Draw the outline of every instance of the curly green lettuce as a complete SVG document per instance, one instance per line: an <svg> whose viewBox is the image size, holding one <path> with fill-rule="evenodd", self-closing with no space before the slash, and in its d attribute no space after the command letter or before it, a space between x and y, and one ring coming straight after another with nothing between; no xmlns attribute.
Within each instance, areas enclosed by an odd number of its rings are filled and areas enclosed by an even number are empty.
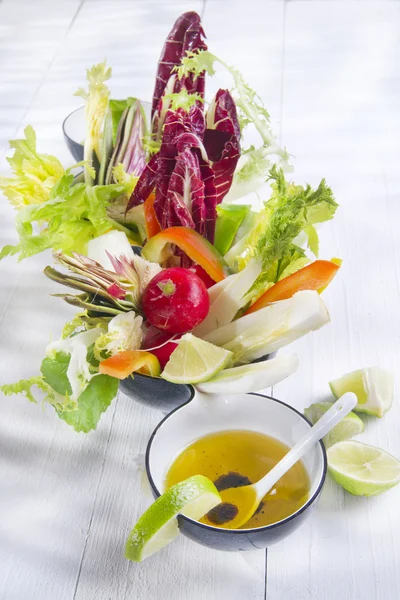
<svg viewBox="0 0 400 600"><path fill-rule="evenodd" d="M282 259L291 248L295 239L300 233L316 223L320 223L332 219L338 205L334 199L332 191L323 179L316 190L312 189L310 185L304 187L286 181L283 171L275 166L270 170L272 197L265 203L263 208L256 216L255 223L247 235L240 243L240 251L236 256L236 263L239 270L243 269L252 257L261 256L263 264L263 270L267 271L273 265L274 261ZM317 234L314 228L312 245L316 250L316 239Z"/></svg>

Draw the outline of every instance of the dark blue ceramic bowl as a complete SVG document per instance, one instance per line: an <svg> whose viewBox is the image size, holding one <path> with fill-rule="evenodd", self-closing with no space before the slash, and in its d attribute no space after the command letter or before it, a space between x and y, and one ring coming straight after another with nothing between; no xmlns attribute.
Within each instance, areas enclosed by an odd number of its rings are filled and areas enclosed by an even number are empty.
<svg viewBox="0 0 400 600"><path fill-rule="evenodd" d="M80 107L69 114L65 119L62 125L63 133L66 144L71 154L77 163L84 159L84 147L83 145L85 133L85 126L84 107Z"/></svg>
<svg viewBox="0 0 400 600"><path fill-rule="evenodd" d="M154 378L138 374L134 374L134 378L129 377L121 381L120 386L120 390L132 399L137 401L142 404L155 408L166 414L190 401L194 394L194 388L190 385L174 384L159 378Z"/></svg>
<svg viewBox="0 0 400 600"><path fill-rule="evenodd" d="M129 377L121 381L120 386L120 390L132 399L138 402L157 409L166 414L190 401L194 395L194 389L192 385L175 384L159 378L153 378L135 373L134 377ZM258 362L275 357L276 352L274 352L253 362Z"/></svg>
<svg viewBox="0 0 400 600"><path fill-rule="evenodd" d="M194 398L185 405L175 410L162 420L153 433L148 443L146 455L146 471L154 496L158 497L164 490L164 480L169 467L182 450L197 439L211 433L224 430L244 429L256 431L275 437L292 448L312 425L302 414L292 407L274 398L257 394L240 394L228 396L201 395L196 392ZM264 549L288 536L299 527L311 513L321 493L326 476L327 466L326 452L323 443L319 443L307 453L303 460L311 481L311 488L309 497L301 508L288 517L276 523L261 528L230 530L209 526L182 515L178 517L180 532L198 543L218 550L229 551L238 551Z"/></svg>

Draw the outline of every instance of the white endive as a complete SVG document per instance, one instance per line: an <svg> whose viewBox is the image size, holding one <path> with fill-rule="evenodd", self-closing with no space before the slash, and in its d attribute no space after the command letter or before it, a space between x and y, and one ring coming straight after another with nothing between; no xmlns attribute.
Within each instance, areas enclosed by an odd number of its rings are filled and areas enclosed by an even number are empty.
<svg viewBox="0 0 400 600"><path fill-rule="evenodd" d="M318 293L314 291L299 291L292 298L279 301L257 311L244 316L229 324L219 328L204 337L206 341L234 352L233 360L235 364L244 364L253 361L279 349L296 340L311 331L318 329L329 322L330 318L326 307Z"/></svg>
<svg viewBox="0 0 400 600"><path fill-rule="evenodd" d="M260 362L222 370L217 375L210 379L195 386L198 390L205 393L218 394L230 393L228 394L255 392L263 390L278 383L292 374L298 369L298 360L296 355L289 355L283 354L273 358Z"/></svg>
<svg viewBox="0 0 400 600"><path fill-rule="evenodd" d="M219 294L215 296L215 293L209 294L210 298L210 309L205 319L193 331L194 335L201 338L218 328L231 323L240 309L247 303L246 294L255 282L261 271L261 262L253 258L243 270L238 273L225 278L226 284L221 290ZM211 290L217 286L211 286Z"/></svg>
<svg viewBox="0 0 400 600"><path fill-rule="evenodd" d="M125 233L121 231L113 230L88 242L87 256L91 259L96 261L104 268L110 271L114 271L109 255L119 258L124 255L127 259L133 259L134 255L131 245Z"/></svg>

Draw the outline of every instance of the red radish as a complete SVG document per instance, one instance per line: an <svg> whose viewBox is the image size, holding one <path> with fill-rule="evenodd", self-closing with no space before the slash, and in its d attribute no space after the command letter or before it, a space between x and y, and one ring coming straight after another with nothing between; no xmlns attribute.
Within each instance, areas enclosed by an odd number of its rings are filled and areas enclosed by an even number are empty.
<svg viewBox="0 0 400 600"><path fill-rule="evenodd" d="M145 315L152 325L161 330L171 333L184 333L190 331L204 320L209 310L209 298L206 286L200 278L190 270L179 267L175 267L162 270L152 279L145 290L142 300L143 308Z"/></svg>
<svg viewBox="0 0 400 600"><path fill-rule="evenodd" d="M163 369L167 363L173 351L176 349L178 341L181 336L180 334L173 334L163 331L158 330L152 325L145 321L145 330L142 348L148 350L158 358L161 368Z"/></svg>
<svg viewBox="0 0 400 600"><path fill-rule="evenodd" d="M216 283L200 265L196 264L195 264L189 269L193 272L202 280L205 285L207 289L211 287Z"/></svg>

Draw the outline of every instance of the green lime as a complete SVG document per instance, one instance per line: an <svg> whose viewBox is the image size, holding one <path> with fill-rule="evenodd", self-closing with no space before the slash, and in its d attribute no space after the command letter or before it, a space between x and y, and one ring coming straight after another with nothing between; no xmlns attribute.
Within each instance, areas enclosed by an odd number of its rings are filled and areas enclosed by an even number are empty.
<svg viewBox="0 0 400 600"><path fill-rule="evenodd" d="M347 374L329 383L333 394L337 398L347 392L354 392L357 396L358 402L354 410L356 412L362 412L376 416L381 417L390 409L393 399L393 379L391 373L378 367L372 367L355 371Z"/></svg>
<svg viewBox="0 0 400 600"><path fill-rule="evenodd" d="M337 443L350 438L363 432L364 428L364 423L357 415L351 412L346 416L323 438L324 443L327 448ZM333 405L333 402L324 402L316 403L305 409L304 413L308 420L313 424Z"/></svg>
<svg viewBox="0 0 400 600"><path fill-rule="evenodd" d="M196 383L208 380L221 370L229 363L233 353L196 337L191 334L185 334L179 341L178 346L171 355L169 360L162 373L161 377L171 382L181 384Z"/></svg>
<svg viewBox="0 0 400 600"><path fill-rule="evenodd" d="M195 475L173 486L153 503L140 518L128 537L125 550L125 557L131 561L139 562L150 556L175 539L179 532L176 516L180 513L197 520L203 516L221 502L221 498L214 484L206 477L199 475Z"/></svg>
<svg viewBox="0 0 400 600"><path fill-rule="evenodd" d="M381 449L355 441L342 441L329 448L327 452L329 472L335 481L351 494L359 496L363 495L368 496L381 494L400 482L400 461Z"/></svg>

